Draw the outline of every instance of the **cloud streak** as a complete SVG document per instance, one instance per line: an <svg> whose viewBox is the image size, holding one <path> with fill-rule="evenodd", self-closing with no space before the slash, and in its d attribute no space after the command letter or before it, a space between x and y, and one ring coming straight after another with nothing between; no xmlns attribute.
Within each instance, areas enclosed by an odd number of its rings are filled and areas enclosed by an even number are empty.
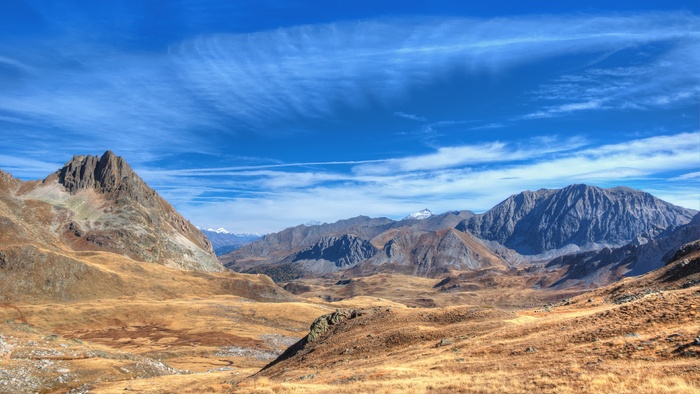
<svg viewBox="0 0 700 394"><path fill-rule="evenodd" d="M205 35L171 45L167 53L139 54L119 53L108 47L94 49L107 56L77 59L75 54L85 52L74 39L46 49L47 58L36 60L36 55L17 48L15 56L2 56L0 61L33 82L4 90L0 95L0 115L10 122L38 122L49 127L59 127L80 135L91 135L95 129L104 130L102 138L108 145L130 147L128 135L137 144L170 138L173 145L183 147L205 142L193 129L232 132L232 125L255 129L300 119L328 119L343 108L361 108L376 102L392 105L400 102L410 89L429 84L448 72L470 73L502 69L565 54L614 51L652 43L669 43L676 48L650 69L606 70L588 73L584 76L596 81L586 90L577 84L559 83L543 87L538 97L578 97L581 101L547 109L541 114L556 115L586 109L595 109L606 103L600 98L605 92L602 87L615 78L639 78L649 82L635 89L645 91L645 100L637 105L671 105L675 102L698 99L697 73L677 71L697 69L700 58L698 46L698 16L680 13L651 13L625 16L519 17L486 20L433 18L429 19L354 22L303 26L249 34L221 34ZM46 65L56 63L56 57L69 64L58 73L46 70ZM423 117L397 111L396 116L422 121ZM619 83L617 94L620 101L631 94L623 92L625 83Z"/></svg>
<svg viewBox="0 0 700 394"><path fill-rule="evenodd" d="M649 15L611 17L515 18L483 21L452 19L444 20L346 23L317 26L305 26L247 35L219 35L197 38L172 49L172 62L188 86L193 86L202 99L223 110L233 111L240 120L270 121L300 117L327 117L334 113L338 106L358 107L366 104L368 95L384 103L394 102L410 88L428 83L454 67L470 72L500 69L549 57L573 53L615 51L655 42L697 42L698 32L690 29L688 24L698 22L697 17L683 14L647 14ZM579 104L569 104L551 113L561 113L594 108L593 100ZM419 120L424 118L397 111L398 116ZM689 54L697 61L697 50Z"/></svg>

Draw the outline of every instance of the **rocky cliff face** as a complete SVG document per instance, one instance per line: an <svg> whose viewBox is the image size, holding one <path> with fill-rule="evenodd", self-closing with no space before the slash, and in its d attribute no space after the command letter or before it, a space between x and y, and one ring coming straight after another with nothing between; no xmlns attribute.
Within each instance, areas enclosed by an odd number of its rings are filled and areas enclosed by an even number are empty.
<svg viewBox="0 0 700 394"><path fill-rule="evenodd" d="M559 190L539 190L535 192L528 191L510 197L487 212L459 223L458 229L468 231L481 238L496 241L522 254L535 255L570 246L599 248L605 246L621 246L640 236L650 238L658 236L669 228L682 225L689 222L695 212L663 201L647 193L626 188L603 189L584 185L573 185Z"/></svg>
<svg viewBox="0 0 700 394"><path fill-rule="evenodd" d="M377 251L371 243L356 236L350 234L346 234L339 237L324 237L318 242L312 246L296 254L293 260L295 262L302 260L324 260L330 262L339 269L344 269L352 266L373 256Z"/></svg>
<svg viewBox="0 0 700 394"><path fill-rule="evenodd" d="M40 183L26 185L20 192L21 199L42 201L49 204L56 215L53 224L62 241L76 250L105 250L125 255L138 260L163 264L179 268L206 271L219 271L224 268L216 259L210 243L204 235L177 212L139 177L123 159L108 151L101 156L76 156L63 167Z"/></svg>

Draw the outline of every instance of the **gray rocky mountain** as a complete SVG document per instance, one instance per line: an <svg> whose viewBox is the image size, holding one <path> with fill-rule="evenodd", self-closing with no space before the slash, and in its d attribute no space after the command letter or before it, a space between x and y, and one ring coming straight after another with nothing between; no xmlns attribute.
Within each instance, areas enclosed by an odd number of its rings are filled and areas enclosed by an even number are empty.
<svg viewBox="0 0 700 394"><path fill-rule="evenodd" d="M661 265L663 254L698 234L685 227L696 211L675 206L646 193L622 187L607 189L583 185L573 185L562 189L527 191L510 197L484 214L476 215L469 211L456 211L432 216L408 217L400 221L362 217L316 226L299 226L273 234L224 256L222 260L226 266L240 272L265 273L280 281L344 270L352 275L359 276L383 272L391 272L433 277L454 271L480 270L485 268L543 270L547 277L539 286L571 286L604 284L623 276L644 273ZM351 246L340 247L342 240Z"/></svg>
<svg viewBox="0 0 700 394"><path fill-rule="evenodd" d="M696 211L672 205L644 192L621 187L606 189L584 185L573 185L559 190L542 189L534 192L526 191L510 197L485 213L470 218L460 223L457 228L463 231L468 231L483 239L495 241L524 255L564 254L584 249L593 250L624 245L638 237L653 238L663 234L667 229L688 223Z"/></svg>
<svg viewBox="0 0 700 394"><path fill-rule="evenodd" d="M279 232L266 235L260 240L253 242L218 258L225 266L240 272L257 272L254 268L259 266L270 267L285 262L290 262L298 252L311 247L325 237L341 236L345 234L353 234L362 239L369 240L392 226L395 221L385 218L371 218L364 216L359 216L354 218L338 221L334 223L308 226L304 225L288 228Z"/></svg>
<svg viewBox="0 0 700 394"><path fill-rule="evenodd" d="M308 260L325 260L333 263L339 268L343 268L354 265L359 262L373 256L377 251L370 242L360 238L351 234L346 234L339 237L324 237L318 242L309 248L297 253L293 261Z"/></svg>

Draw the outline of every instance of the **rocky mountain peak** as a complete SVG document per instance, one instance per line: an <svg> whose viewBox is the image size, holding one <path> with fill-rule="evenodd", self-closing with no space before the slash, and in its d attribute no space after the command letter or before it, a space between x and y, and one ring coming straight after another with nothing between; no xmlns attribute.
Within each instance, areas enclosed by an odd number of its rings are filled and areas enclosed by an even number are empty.
<svg viewBox="0 0 700 394"><path fill-rule="evenodd" d="M606 189L580 184L576 184L560 189L549 190L541 189L535 192L523 192L510 197L487 212L464 221L457 228L468 231L484 239L496 241L523 254L538 254L572 245L583 247L596 244L612 246L621 246L640 236L648 238L657 236L672 227L682 225L690 221L695 211L672 205L644 192L622 187Z"/></svg>
<svg viewBox="0 0 700 394"><path fill-rule="evenodd" d="M319 242L300 252L295 256L294 261L307 260L324 260L332 262L336 267L341 268L352 266L374 255L377 251L370 242L351 234L345 234L339 237L333 236L322 237Z"/></svg>
<svg viewBox="0 0 700 394"><path fill-rule="evenodd" d="M210 242L197 228L184 218L137 175L125 160L108 150L102 156L76 155L60 169L48 177L37 187L25 196L42 199L46 194L42 188L64 188L69 194L54 197L50 202L66 212L64 216L70 219L64 226L70 244L76 248L105 250L127 255L135 259L150 262L156 262L186 269L216 271L224 269L216 258ZM78 200L84 208L80 213L73 211L73 207ZM82 191L92 191L99 194L99 198L83 195Z"/></svg>
<svg viewBox="0 0 700 394"><path fill-rule="evenodd" d="M59 182L72 194L85 189L95 189L99 192L104 193L112 193L118 190L120 186L125 179L139 178L138 177L124 159L116 155L111 151L107 150L101 157L76 155L56 173Z"/></svg>

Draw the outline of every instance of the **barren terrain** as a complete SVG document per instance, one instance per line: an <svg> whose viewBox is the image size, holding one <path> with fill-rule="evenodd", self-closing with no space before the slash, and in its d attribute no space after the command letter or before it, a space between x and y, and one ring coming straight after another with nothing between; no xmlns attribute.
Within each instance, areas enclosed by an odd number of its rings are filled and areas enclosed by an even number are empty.
<svg viewBox="0 0 700 394"><path fill-rule="evenodd" d="M200 288L177 287L186 297L139 295L68 302L36 303L5 303L0 306L0 356L1 392L153 392L157 393L204 392L339 392L474 392L478 393L521 392L581 393L588 392L651 393L697 393L700 388L700 322L699 252L692 252L664 270L554 302L550 300L562 294L532 290L523 293L521 308L512 305L519 291L500 288L504 298L497 297L498 289L474 289L475 297L443 292L427 279L383 275L355 280L372 294L372 284L381 285L381 295L351 297L334 303L315 297L265 303L235 295L195 294ZM262 370L288 347L307 335L311 323L322 314L328 316L326 330L316 330L316 338L291 355ZM419 296L432 298L439 307L423 308L403 304ZM522 305L546 299L551 301L534 307Z"/></svg>

